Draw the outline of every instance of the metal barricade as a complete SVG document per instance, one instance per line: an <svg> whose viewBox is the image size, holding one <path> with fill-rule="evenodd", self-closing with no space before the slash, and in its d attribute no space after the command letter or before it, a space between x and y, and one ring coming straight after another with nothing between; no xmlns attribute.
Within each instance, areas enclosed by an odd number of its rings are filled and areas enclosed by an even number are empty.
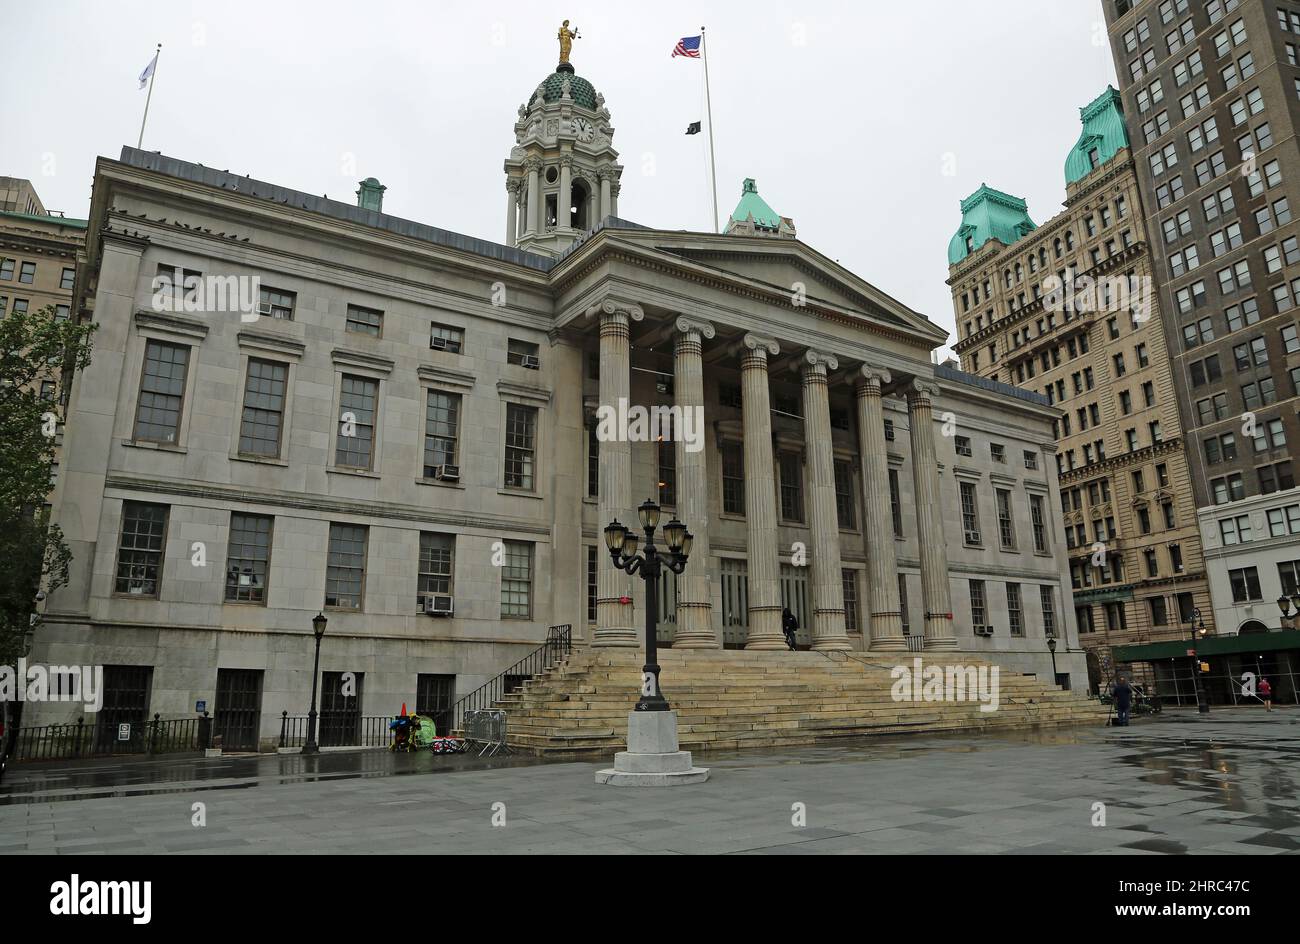
<svg viewBox="0 0 1300 944"><path fill-rule="evenodd" d="M463 734L466 740L472 744L482 745L478 756L492 756L498 753L513 753L506 743L507 733L507 721L506 712L499 709L474 709L465 711L463 723Z"/></svg>

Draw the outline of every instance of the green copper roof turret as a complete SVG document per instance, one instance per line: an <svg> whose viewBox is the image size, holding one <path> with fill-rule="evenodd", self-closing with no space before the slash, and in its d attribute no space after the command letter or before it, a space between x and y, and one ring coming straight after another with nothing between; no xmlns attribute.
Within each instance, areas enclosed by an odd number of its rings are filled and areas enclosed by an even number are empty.
<svg viewBox="0 0 1300 944"><path fill-rule="evenodd" d="M758 195L755 178L745 178L742 187L742 196L731 216L737 222L744 222L752 216L754 224L760 228L775 230L780 227L781 217Z"/></svg>
<svg viewBox="0 0 1300 944"><path fill-rule="evenodd" d="M978 190L961 202L962 224L952 238L948 250L949 265L956 264L977 250L989 239L996 239L1007 247L1037 227L1028 215L1026 201L982 184Z"/></svg>
<svg viewBox="0 0 1300 944"><path fill-rule="evenodd" d="M1120 150L1130 145L1123 113L1120 93L1108 85L1106 90L1095 100L1079 110L1083 126L1079 140L1066 158L1065 173L1067 185L1075 183L1109 160Z"/></svg>

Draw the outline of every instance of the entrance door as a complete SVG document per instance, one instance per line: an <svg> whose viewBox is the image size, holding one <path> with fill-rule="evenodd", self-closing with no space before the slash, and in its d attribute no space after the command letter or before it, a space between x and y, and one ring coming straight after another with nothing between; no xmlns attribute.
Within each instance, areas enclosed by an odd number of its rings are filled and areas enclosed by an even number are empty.
<svg viewBox="0 0 1300 944"><path fill-rule="evenodd" d="M722 609L723 643L725 648L743 648L747 639L748 623L748 609L746 561L732 558L720 558L720 582Z"/></svg>
<svg viewBox="0 0 1300 944"><path fill-rule="evenodd" d="M97 715L94 749L98 753L126 753L143 751L145 747L146 726L151 685L152 666L110 665L104 667L103 684L103 704ZM126 739L121 738L123 724L128 725Z"/></svg>
<svg viewBox="0 0 1300 944"><path fill-rule="evenodd" d="M324 672L322 677L319 745L324 746L344 746L361 744L361 699L364 673Z"/></svg>
<svg viewBox="0 0 1300 944"><path fill-rule="evenodd" d="M798 621L800 628L796 635L797 646L810 647L812 639L809 610L807 603L807 568L782 564L780 577L782 606L790 609Z"/></svg>
<svg viewBox="0 0 1300 944"><path fill-rule="evenodd" d="M219 669L218 674L213 722L213 734L221 736L223 750L257 751L263 674L262 670L238 669Z"/></svg>
<svg viewBox="0 0 1300 944"><path fill-rule="evenodd" d="M656 627L656 638L659 643L671 645L675 637L677 621L678 575L663 567L658 584L658 621Z"/></svg>

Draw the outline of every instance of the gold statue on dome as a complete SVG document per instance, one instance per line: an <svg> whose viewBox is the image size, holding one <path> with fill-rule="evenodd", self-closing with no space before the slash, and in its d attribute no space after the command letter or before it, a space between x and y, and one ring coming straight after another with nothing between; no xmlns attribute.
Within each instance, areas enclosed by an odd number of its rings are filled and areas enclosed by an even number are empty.
<svg viewBox="0 0 1300 944"><path fill-rule="evenodd" d="M576 27L572 30L569 29L569 20L565 19L559 29L557 37L560 44L560 56L559 60L560 64L568 64L573 40L581 38L580 33Z"/></svg>

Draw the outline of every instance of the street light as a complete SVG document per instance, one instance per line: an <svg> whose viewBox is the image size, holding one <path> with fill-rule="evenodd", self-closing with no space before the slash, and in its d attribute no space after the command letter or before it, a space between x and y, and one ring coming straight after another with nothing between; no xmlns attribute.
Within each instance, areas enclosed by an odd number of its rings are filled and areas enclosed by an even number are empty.
<svg viewBox="0 0 1300 944"><path fill-rule="evenodd" d="M1053 684L1056 684L1056 680L1058 675L1055 658L1055 654L1057 647L1057 640L1054 636L1048 638L1047 643L1048 648L1051 655L1053 672Z"/></svg>
<svg viewBox="0 0 1300 944"><path fill-rule="evenodd" d="M312 619L312 624L315 641L315 654L312 678L312 689L310 709L308 717L308 728L305 743L302 750L303 754L316 754L320 752L316 740L316 727L317 715L316 706L320 648L328 620L322 611Z"/></svg>
<svg viewBox="0 0 1300 944"><path fill-rule="evenodd" d="M1200 663L1197 647L1198 636L1202 636L1207 632L1199 609L1194 609L1191 615L1190 627L1192 648L1190 650L1192 661L1193 678L1199 714L1209 714L1208 700L1202 685Z"/></svg>
<svg viewBox="0 0 1300 944"><path fill-rule="evenodd" d="M658 619L658 601L657 588L662 569L666 568L674 574L680 574L684 571L694 538L682 522L674 518L662 527L667 547L667 554L655 546L653 538L661 517L661 507L650 499L638 506L638 516L646 537L644 549L638 554L639 536L615 519L604 530L606 543L615 567L630 574L639 574L646 583L646 661L642 672L643 683L641 696L635 707L635 711L667 711L671 708L661 692L659 683L660 667L657 662L656 626Z"/></svg>

